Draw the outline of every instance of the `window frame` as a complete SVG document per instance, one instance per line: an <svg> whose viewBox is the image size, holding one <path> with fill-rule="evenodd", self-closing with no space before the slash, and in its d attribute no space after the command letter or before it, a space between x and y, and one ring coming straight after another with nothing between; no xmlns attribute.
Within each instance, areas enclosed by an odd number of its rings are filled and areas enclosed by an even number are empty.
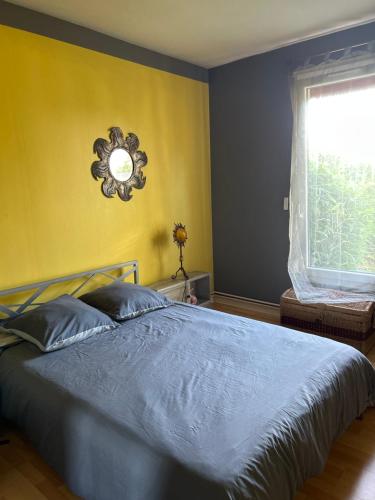
<svg viewBox="0 0 375 500"><path fill-rule="evenodd" d="M304 229L303 246L302 251L304 255L306 272L312 284L319 287L326 287L335 288L339 282L341 288L350 290L354 287L361 287L364 292L373 292L375 289L375 273L369 273L358 271L350 271L317 267L313 267L310 263L309 232L308 179L309 158L308 139L308 129L307 125L306 114L304 114L305 126L306 133L305 136L305 154L304 169L305 193L304 223L303 225ZM345 77L337 77L327 82L321 83L308 84L304 85L304 96L305 108L307 108L310 89L327 85L363 78L363 75L347 76ZM369 72L367 76L375 76L375 72Z"/></svg>

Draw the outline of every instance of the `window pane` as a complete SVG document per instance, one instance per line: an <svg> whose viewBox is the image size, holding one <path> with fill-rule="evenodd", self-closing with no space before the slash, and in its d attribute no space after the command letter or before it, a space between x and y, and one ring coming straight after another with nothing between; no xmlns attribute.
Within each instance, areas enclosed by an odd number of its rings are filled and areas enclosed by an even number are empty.
<svg viewBox="0 0 375 500"><path fill-rule="evenodd" d="M307 182L308 224L307 228L308 250L308 262L310 267L358 272L375 273L375 85L369 85L368 78L365 85L335 84L328 90L324 86L311 88L307 96L307 145L308 169Z"/></svg>

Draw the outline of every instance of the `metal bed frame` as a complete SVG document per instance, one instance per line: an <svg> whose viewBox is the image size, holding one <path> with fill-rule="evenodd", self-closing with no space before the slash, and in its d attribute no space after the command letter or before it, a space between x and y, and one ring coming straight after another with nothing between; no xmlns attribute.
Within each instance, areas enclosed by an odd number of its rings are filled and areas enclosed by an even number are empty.
<svg viewBox="0 0 375 500"><path fill-rule="evenodd" d="M28 308L41 305L45 302L37 300L46 290L54 285L77 280L82 282L68 295L75 296L84 287L97 276L102 276L115 282L119 282L124 280L132 274L135 285L139 283L139 268L137 260L126 262L82 272L66 276L9 289L0 291L0 311L6 317L0 318L0 323L8 318L17 316L26 311ZM5 305L1 303L2 297L9 296L14 296L28 291L33 292L27 298L19 303ZM110 274L116 271L120 271L120 275L116 275Z"/></svg>

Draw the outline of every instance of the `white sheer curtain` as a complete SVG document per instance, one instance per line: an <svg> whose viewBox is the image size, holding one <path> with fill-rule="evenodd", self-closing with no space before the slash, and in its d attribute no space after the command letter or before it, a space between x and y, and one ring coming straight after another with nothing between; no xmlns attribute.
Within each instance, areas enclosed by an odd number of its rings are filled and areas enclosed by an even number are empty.
<svg viewBox="0 0 375 500"><path fill-rule="evenodd" d="M306 303L333 303L375 300L375 42L326 55L316 65L309 62L293 74L292 91L292 101L294 117L292 151L290 206L290 248L288 268L295 292L299 300Z"/></svg>

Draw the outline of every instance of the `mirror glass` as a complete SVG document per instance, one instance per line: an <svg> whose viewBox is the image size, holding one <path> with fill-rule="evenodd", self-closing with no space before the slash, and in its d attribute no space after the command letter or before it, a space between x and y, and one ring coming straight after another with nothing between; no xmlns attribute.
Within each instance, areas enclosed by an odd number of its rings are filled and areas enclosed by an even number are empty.
<svg viewBox="0 0 375 500"><path fill-rule="evenodd" d="M121 148L118 148L113 150L110 156L109 161L109 166L112 176L117 180L121 182L126 181L132 176L133 172L133 162L131 157L125 149Z"/></svg>

